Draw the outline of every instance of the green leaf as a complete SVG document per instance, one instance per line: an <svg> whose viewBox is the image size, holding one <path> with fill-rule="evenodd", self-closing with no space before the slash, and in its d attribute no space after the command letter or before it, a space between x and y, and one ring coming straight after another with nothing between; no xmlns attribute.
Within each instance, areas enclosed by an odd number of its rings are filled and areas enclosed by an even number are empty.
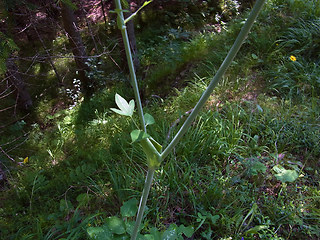
<svg viewBox="0 0 320 240"><path fill-rule="evenodd" d="M90 239L101 240L111 240L113 239L113 235L109 229L106 225L101 226L103 227L91 227L87 228L87 234L89 235Z"/></svg>
<svg viewBox="0 0 320 240"><path fill-rule="evenodd" d="M178 228L176 224L171 224L167 230L163 233L162 240L177 240L178 236Z"/></svg>
<svg viewBox="0 0 320 240"><path fill-rule="evenodd" d="M127 116L131 117L133 114L135 105L134 100L131 100L129 104L123 97L122 97L118 94L116 92L115 96L115 100L116 104L119 108L120 109L111 108L111 110L121 115Z"/></svg>
<svg viewBox="0 0 320 240"><path fill-rule="evenodd" d="M148 234L144 235L145 239L148 240L162 240L162 234L154 227L150 230L150 234Z"/></svg>
<svg viewBox="0 0 320 240"><path fill-rule="evenodd" d="M132 143L140 141L143 139L149 138L150 136L150 135L141 130L135 129L137 130L133 130L130 134L132 141Z"/></svg>
<svg viewBox="0 0 320 240"><path fill-rule="evenodd" d="M4 74L6 71L6 67L5 60L4 59L0 59L0 75Z"/></svg>
<svg viewBox="0 0 320 240"><path fill-rule="evenodd" d="M123 205L120 209L122 218L123 217L131 217L135 216L138 210L138 200L134 198L123 203Z"/></svg>
<svg viewBox="0 0 320 240"><path fill-rule="evenodd" d="M179 232L183 233L183 234L189 238L191 238L194 232L194 227L192 226L185 227L184 225L181 225L177 228L179 228Z"/></svg>
<svg viewBox="0 0 320 240"><path fill-rule="evenodd" d="M298 173L294 170L286 170L281 173L277 174L275 174L275 177L280 181L284 183L285 182L293 182L299 177Z"/></svg>
<svg viewBox="0 0 320 240"><path fill-rule="evenodd" d="M273 167L273 170L278 174L275 174L276 179L284 183L287 182L293 182L299 177L298 173L294 170L288 170L284 168L280 165L277 165Z"/></svg>
<svg viewBox="0 0 320 240"><path fill-rule="evenodd" d="M84 205L88 204L88 203L90 199L90 195L86 193L82 193L84 194L79 194L76 199L79 203L80 205Z"/></svg>
<svg viewBox="0 0 320 240"><path fill-rule="evenodd" d="M127 113L124 112L118 109L114 108L110 108L110 109L118 114L126 116L128 116Z"/></svg>
<svg viewBox="0 0 320 240"><path fill-rule="evenodd" d="M130 15L132 16L129 16L126 20L125 18L124 23L126 23L133 19L137 14L137 13L150 3L154 0L149 0L151 1L145 1L143 5L135 12Z"/></svg>
<svg viewBox="0 0 320 240"><path fill-rule="evenodd" d="M60 211L62 212L67 211L71 211L73 209L73 205L72 204L69 200L61 199L60 202Z"/></svg>
<svg viewBox="0 0 320 240"><path fill-rule="evenodd" d="M141 6L144 7L153 1L154 0L149 0L151 1L145 1L143 5Z"/></svg>
<svg viewBox="0 0 320 240"><path fill-rule="evenodd" d="M269 227L265 225L259 225L257 226L256 226L246 231L245 234L256 234L261 230L267 229Z"/></svg>
<svg viewBox="0 0 320 240"><path fill-rule="evenodd" d="M133 232L135 225L135 221L127 221L129 220L125 221L126 232L131 236ZM143 227L143 225L140 225L139 229L140 231Z"/></svg>
<svg viewBox="0 0 320 240"><path fill-rule="evenodd" d="M115 97L115 101L117 105L121 110L125 112L129 110L129 105L127 101L122 97L118 94L116 92Z"/></svg>
<svg viewBox="0 0 320 240"><path fill-rule="evenodd" d="M257 60L258 58L258 56L256 54L252 53L251 55L253 59Z"/></svg>
<svg viewBox="0 0 320 240"><path fill-rule="evenodd" d="M249 175L250 175L254 176L258 174L259 172L264 173L266 172L267 168L264 164L259 161L254 161L252 164L251 168L249 170Z"/></svg>
<svg viewBox="0 0 320 240"><path fill-rule="evenodd" d="M106 223L112 233L119 234L124 234L126 232L125 229L125 225L123 221L119 218L115 216L107 218Z"/></svg>
<svg viewBox="0 0 320 240"><path fill-rule="evenodd" d="M151 125L155 123L155 121L152 115L151 115L147 113L145 115L144 113L145 124L146 126Z"/></svg>
<svg viewBox="0 0 320 240"><path fill-rule="evenodd" d="M132 111L131 116L133 114L135 106L135 104L134 100L130 100L129 102L129 106L131 113Z"/></svg>
<svg viewBox="0 0 320 240"><path fill-rule="evenodd" d="M129 236L125 235L117 235L113 236L113 239L111 240L129 240L130 239Z"/></svg>
<svg viewBox="0 0 320 240"><path fill-rule="evenodd" d="M219 220L220 216L218 215L214 215L213 217L210 213L209 217L213 225L215 225L218 220Z"/></svg>

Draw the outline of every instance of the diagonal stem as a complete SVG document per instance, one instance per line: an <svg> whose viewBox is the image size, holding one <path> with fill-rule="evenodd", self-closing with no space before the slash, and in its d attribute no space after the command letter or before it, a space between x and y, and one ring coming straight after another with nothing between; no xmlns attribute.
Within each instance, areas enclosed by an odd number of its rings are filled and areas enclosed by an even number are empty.
<svg viewBox="0 0 320 240"><path fill-rule="evenodd" d="M200 99L192 112L186 120L183 125L170 143L165 150L161 153L161 159L164 160L165 158L178 143L183 136L187 131L198 114L210 96L213 90L220 80L232 62L246 38L252 26L264 4L265 0L257 0L245 24L241 30L238 36L228 54L214 77L211 81L209 85L202 95Z"/></svg>

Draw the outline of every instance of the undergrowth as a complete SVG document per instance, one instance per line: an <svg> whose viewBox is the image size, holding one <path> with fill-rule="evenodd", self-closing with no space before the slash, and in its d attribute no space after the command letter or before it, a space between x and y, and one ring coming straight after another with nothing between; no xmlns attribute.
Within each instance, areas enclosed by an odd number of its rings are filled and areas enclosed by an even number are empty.
<svg viewBox="0 0 320 240"><path fill-rule="evenodd" d="M319 1L296 1L274 0L269 1L238 56L203 110L181 142L156 172L150 199L158 199L149 202L142 233L146 235L156 229L165 231L170 224L193 226L195 239L273 239L316 239L320 237L319 220L320 197L319 182L320 133L319 68ZM0 239L89 239L90 227L110 226L110 220L122 219L126 225L132 220L130 216L118 215L122 206L127 206L128 199L138 199L143 186L146 169L146 159L139 147L132 144L128 132L133 127L131 122L112 113L109 109L114 106L113 99L116 92L129 99L133 98L127 82L119 81L113 85L102 89L89 101L78 100L77 105L60 109L56 101L49 99L38 104L34 114L37 120L32 123L17 122L10 131L30 130L28 140L16 153L18 165L13 164L1 155L1 166L7 172L7 183L1 187L0 206ZM207 26L201 31L189 31L169 29L167 35L140 41L142 67L146 69L144 83L146 90L144 97L145 111L153 115L157 122L149 132L159 143L167 143L179 128L214 74L246 16L245 13L222 27L221 33ZM280 172L295 171L298 175L294 181L287 181ZM1 143L11 140L2 136Z"/></svg>

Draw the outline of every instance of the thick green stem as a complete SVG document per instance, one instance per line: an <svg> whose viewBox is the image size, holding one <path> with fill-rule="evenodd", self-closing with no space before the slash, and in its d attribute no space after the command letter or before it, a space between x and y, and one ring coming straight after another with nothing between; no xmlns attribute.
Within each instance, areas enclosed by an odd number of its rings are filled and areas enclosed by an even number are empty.
<svg viewBox="0 0 320 240"><path fill-rule="evenodd" d="M232 62L246 38L252 26L264 4L265 0L257 0L257 1L252 10L251 13L229 52L216 74L203 94L192 112L186 120L183 125L170 143L165 150L161 153L161 159L164 160L165 158L178 143L183 136L187 131L194 120L210 96L213 90L220 80Z"/></svg>
<svg viewBox="0 0 320 240"><path fill-rule="evenodd" d="M132 82L132 86L134 91L135 99L136 99L139 118L140 119L141 129L146 132L146 129L144 117L142 105L140 97L138 85L134 67L131 51L130 44L128 36L123 13L121 4L120 0L115 0L118 16L118 26L121 31L126 53L127 60L131 78Z"/></svg>
<svg viewBox="0 0 320 240"><path fill-rule="evenodd" d="M131 236L131 240L136 240L137 236L139 232L139 228L142 220L146 203L149 193L152 183L153 177L155 170L153 169L149 169L147 173L146 179L142 195L140 202L137 216L135 225L134 230Z"/></svg>

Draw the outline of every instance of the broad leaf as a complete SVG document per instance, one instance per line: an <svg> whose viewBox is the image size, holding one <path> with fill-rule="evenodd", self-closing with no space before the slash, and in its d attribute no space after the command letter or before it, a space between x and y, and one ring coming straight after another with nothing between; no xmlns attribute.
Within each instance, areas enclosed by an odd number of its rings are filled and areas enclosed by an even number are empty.
<svg viewBox="0 0 320 240"><path fill-rule="evenodd" d="M84 194L79 194L76 199L79 203L79 205L84 205L88 204L88 203L90 199L90 195L86 193L82 193Z"/></svg>
<svg viewBox="0 0 320 240"><path fill-rule="evenodd" d="M277 165L273 167L273 170L278 174L275 174L275 177L280 181L284 183L287 182L293 182L299 177L298 173L294 170L288 170L284 168L280 165Z"/></svg>
<svg viewBox="0 0 320 240"><path fill-rule="evenodd" d="M72 204L69 200L61 199L60 202L60 211L62 212L67 211L71 211L73 209L73 205Z"/></svg>
<svg viewBox="0 0 320 240"><path fill-rule="evenodd" d="M162 240L177 240L178 238L178 228L176 224L171 224L167 230L163 233Z"/></svg>
<svg viewBox="0 0 320 240"><path fill-rule="evenodd" d="M185 227L184 225L181 225L177 228L180 230L178 231L182 233L189 238L191 238L194 232L194 227L192 226Z"/></svg>
<svg viewBox="0 0 320 240"><path fill-rule="evenodd" d="M299 177L298 173L294 170L286 170L281 173L277 174L275 174L275 176L279 181L284 182L293 182Z"/></svg>
<svg viewBox="0 0 320 240"><path fill-rule="evenodd" d="M137 130L133 130L130 134L132 142L132 143L140 141L143 139L145 139L149 137L150 137L150 135L141 130L135 129Z"/></svg>
<svg viewBox="0 0 320 240"><path fill-rule="evenodd" d="M106 225L104 225L100 227L91 227L87 228L87 234L89 235L90 239L101 240L111 240L113 239L113 235L109 229Z"/></svg>
<svg viewBox="0 0 320 240"><path fill-rule="evenodd" d="M155 123L155 121L152 115L151 115L147 113L145 115L144 113L145 125L146 126L151 125Z"/></svg>
<svg viewBox="0 0 320 240"><path fill-rule="evenodd" d="M146 240L162 240L161 234L162 235L154 226L150 231L150 234L148 234L144 235L144 236Z"/></svg>
<svg viewBox="0 0 320 240"><path fill-rule="evenodd" d="M130 237L126 235L114 235L112 240L130 240Z"/></svg>
<svg viewBox="0 0 320 240"><path fill-rule="evenodd" d="M133 232L135 225L135 221L131 221L127 220L128 221L125 221L126 232L131 236ZM140 225L139 230L140 231L142 229L143 225Z"/></svg>
<svg viewBox="0 0 320 240"><path fill-rule="evenodd" d="M123 111L124 111L124 112L129 110L129 105L127 101L122 97L118 94L116 92L115 97L115 101L118 107Z"/></svg>
<svg viewBox="0 0 320 240"><path fill-rule="evenodd" d="M135 104L134 100L130 100L129 105L130 110L131 112L131 116L133 114L135 106Z"/></svg>
<svg viewBox="0 0 320 240"><path fill-rule="evenodd" d="M118 109L114 108L110 108L110 109L118 114L126 116L130 116L128 114Z"/></svg>
<svg viewBox="0 0 320 240"><path fill-rule="evenodd" d="M125 225L123 221L119 218L115 216L111 217L109 217L106 221L106 223L112 233L118 234L122 234L126 232L125 229Z"/></svg>
<svg viewBox="0 0 320 240"><path fill-rule="evenodd" d="M263 111L262 107L258 104L256 105L259 112L262 113Z"/></svg>
<svg viewBox="0 0 320 240"><path fill-rule="evenodd" d="M120 210L121 210L121 216L124 217L131 217L135 216L138 210L138 200L134 198L123 203L123 205Z"/></svg>
<svg viewBox="0 0 320 240"><path fill-rule="evenodd" d="M128 103L125 99L118 94L116 92L115 99L116 104L119 108L120 109L111 108L111 110L121 115L127 116L131 117L133 114L135 105L134 100L132 100Z"/></svg>

